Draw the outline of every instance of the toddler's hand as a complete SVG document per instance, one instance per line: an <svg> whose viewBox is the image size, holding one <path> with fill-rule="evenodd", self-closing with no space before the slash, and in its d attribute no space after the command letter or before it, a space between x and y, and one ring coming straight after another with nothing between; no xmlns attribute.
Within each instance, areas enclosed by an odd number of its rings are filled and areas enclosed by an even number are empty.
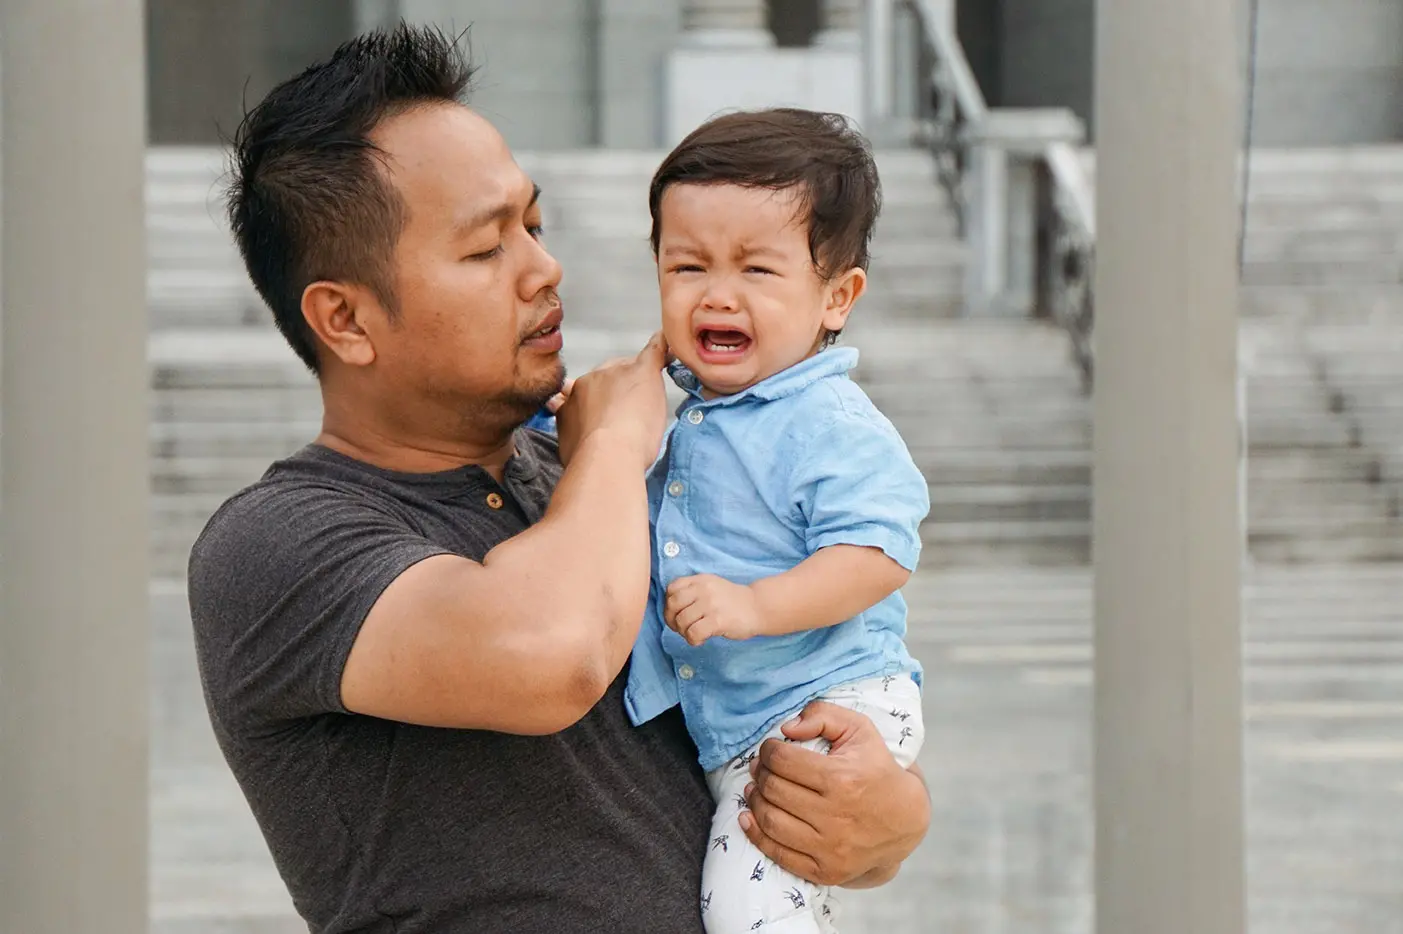
<svg viewBox="0 0 1403 934"><path fill-rule="evenodd" d="M669 584L664 615L666 624L695 647L714 635L736 640L748 639L762 633L759 606L754 592L750 587L733 583L713 575L697 575L678 579Z"/></svg>

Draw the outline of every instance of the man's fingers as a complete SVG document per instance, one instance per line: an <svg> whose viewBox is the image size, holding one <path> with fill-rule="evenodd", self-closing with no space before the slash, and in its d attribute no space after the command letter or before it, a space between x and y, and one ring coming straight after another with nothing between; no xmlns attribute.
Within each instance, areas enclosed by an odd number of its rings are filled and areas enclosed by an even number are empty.
<svg viewBox="0 0 1403 934"><path fill-rule="evenodd" d="M865 715L844 707L815 700L807 705L797 719L785 722L781 727L785 736L795 741L807 741L822 737L837 747L851 740L865 727L871 727L871 722Z"/></svg>
<svg viewBox="0 0 1403 934"><path fill-rule="evenodd" d="M766 770L783 779L819 795L827 794L830 790L832 765L826 755L795 744L772 738L761 743L758 759L753 767L757 776Z"/></svg>
<svg viewBox="0 0 1403 934"><path fill-rule="evenodd" d="M824 804L823 798L810 789L805 788L762 767L757 770L752 786L753 790L748 795L753 810L756 806L776 807L792 815L805 814L813 815L823 812Z"/></svg>
<svg viewBox="0 0 1403 934"><path fill-rule="evenodd" d="M813 826L783 809L776 806L758 795L753 795L748 802L748 809L763 835L782 847L801 853L808 853L820 849L822 845L820 834Z"/></svg>
<svg viewBox="0 0 1403 934"><path fill-rule="evenodd" d="M820 874L818 864L811 856L784 845L766 834L753 814L742 813L739 820L748 839L767 857L781 868L801 878L817 882Z"/></svg>
<svg viewBox="0 0 1403 934"><path fill-rule="evenodd" d="M668 364L670 357L669 349L663 332L659 331L654 333L647 343L637 356L638 364L652 370L660 370Z"/></svg>

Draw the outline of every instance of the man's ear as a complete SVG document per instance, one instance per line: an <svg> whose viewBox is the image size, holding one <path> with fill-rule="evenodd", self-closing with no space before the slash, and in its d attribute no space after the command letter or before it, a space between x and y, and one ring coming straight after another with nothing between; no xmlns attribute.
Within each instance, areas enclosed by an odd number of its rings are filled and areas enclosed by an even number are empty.
<svg viewBox="0 0 1403 934"><path fill-rule="evenodd" d="M855 302L864 293L867 283L865 271L859 267L854 267L833 280L826 286L827 295L822 323L825 329L832 332L842 330Z"/></svg>
<svg viewBox="0 0 1403 934"><path fill-rule="evenodd" d="M377 353L369 334L364 327L364 317L379 311L379 303L362 287L331 281L318 281L309 285L303 292L301 307L304 318L323 346L325 351L349 366L367 366L374 362Z"/></svg>

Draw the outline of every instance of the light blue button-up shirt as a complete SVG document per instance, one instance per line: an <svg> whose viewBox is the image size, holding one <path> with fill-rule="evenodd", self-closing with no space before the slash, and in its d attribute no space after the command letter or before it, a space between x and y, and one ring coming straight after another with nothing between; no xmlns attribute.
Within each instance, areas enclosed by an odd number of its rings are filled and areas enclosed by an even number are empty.
<svg viewBox="0 0 1403 934"><path fill-rule="evenodd" d="M928 487L896 430L847 374L859 359L856 349L840 348L819 353L735 395L705 400L695 375L678 364L671 368L672 377L688 394L648 480L653 546L650 606L632 657L625 703L634 724L644 723L680 702L704 769L715 769L753 746L772 726L833 686L871 677L909 671L919 680L920 666L905 649L906 604L898 592L851 620L817 630L738 641L715 637L694 648L662 622L666 590L674 579L706 572L743 585L791 569L823 547L841 544L877 547L907 569L915 569L920 549L919 526L929 509Z"/></svg>

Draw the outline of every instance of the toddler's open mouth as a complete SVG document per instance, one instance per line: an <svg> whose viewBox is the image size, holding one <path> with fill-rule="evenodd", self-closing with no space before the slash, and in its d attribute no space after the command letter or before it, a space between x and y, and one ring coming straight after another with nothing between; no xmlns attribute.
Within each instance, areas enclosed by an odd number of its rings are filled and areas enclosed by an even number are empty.
<svg viewBox="0 0 1403 934"><path fill-rule="evenodd" d="M737 329L713 328L703 328L697 334L698 351L703 361L709 363L718 363L731 362L742 357L752 344L752 337Z"/></svg>

